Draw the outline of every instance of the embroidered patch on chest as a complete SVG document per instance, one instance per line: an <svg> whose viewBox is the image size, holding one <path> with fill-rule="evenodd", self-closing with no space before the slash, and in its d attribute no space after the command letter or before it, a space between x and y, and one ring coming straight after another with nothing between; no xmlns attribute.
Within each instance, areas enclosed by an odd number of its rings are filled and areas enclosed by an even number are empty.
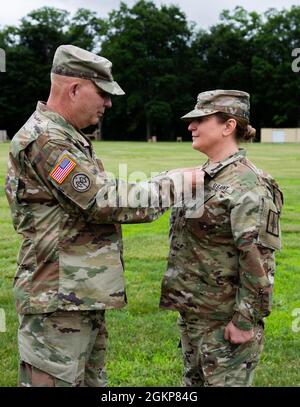
<svg viewBox="0 0 300 407"><path fill-rule="evenodd" d="M55 180L58 184L61 184L75 167L76 167L77 164L72 160L66 156L63 156L63 157L50 174L50 177Z"/></svg>
<svg viewBox="0 0 300 407"><path fill-rule="evenodd" d="M221 184L214 182L216 183L213 183L211 187L212 187L212 189L216 191L225 192L231 194L233 191L232 187L228 186L230 185L225 185Z"/></svg>
<svg viewBox="0 0 300 407"><path fill-rule="evenodd" d="M279 235L279 214L269 209L268 218L266 231L272 235L278 237Z"/></svg>

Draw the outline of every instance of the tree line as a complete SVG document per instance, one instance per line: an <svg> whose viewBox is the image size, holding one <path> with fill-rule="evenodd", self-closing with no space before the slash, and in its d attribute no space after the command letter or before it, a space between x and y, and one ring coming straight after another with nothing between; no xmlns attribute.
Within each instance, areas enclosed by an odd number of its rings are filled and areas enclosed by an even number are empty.
<svg viewBox="0 0 300 407"><path fill-rule="evenodd" d="M106 115L102 128L104 138L108 140L144 140L155 135L160 140L174 140L178 136L188 137L186 126L179 118L194 107L198 92L217 88L245 90L251 94L251 124L258 129L262 127L300 127L300 73L294 73L291 67L293 61L292 50L300 46L300 6L293 6L289 9L278 10L273 8L262 14L247 11L240 6L232 10L224 10L220 15L218 23L205 30L188 21L183 11L176 5L162 5L158 7L151 1L139 0L131 8L123 2L105 18L99 18L95 12L81 7L72 17L66 10L44 7L33 11L20 20L19 25L0 28L0 47L6 51L6 73L0 73L0 129L7 129L10 138L34 111L37 100L46 100L49 92L52 59L56 48L62 44L73 44L104 56L113 62L113 75L126 92L126 96L113 98L113 107Z"/></svg>

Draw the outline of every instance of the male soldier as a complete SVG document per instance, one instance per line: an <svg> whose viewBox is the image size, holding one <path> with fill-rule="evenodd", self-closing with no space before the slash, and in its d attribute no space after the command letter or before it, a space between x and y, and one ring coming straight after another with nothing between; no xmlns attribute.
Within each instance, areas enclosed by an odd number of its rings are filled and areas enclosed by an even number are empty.
<svg viewBox="0 0 300 407"><path fill-rule="evenodd" d="M255 135L255 130L249 124L249 94L238 90L215 90L199 93L195 109L182 118L189 123L188 127L193 139L193 148L207 155L208 160L202 168L204 172L204 200L195 211L202 209L202 216L187 216L184 208L172 210L170 249L167 271L162 284L161 307L180 311L178 323L180 332L184 364L184 385L189 386L249 386L263 346L263 318L270 313L275 267L274 251L281 246L279 220L282 204L282 195L275 181L254 166L246 156L246 151L238 148L239 141L250 141Z"/></svg>
<svg viewBox="0 0 300 407"><path fill-rule="evenodd" d="M51 78L51 90L47 104L38 101L37 109L12 140L6 189L15 229L24 237L18 258L18 267L14 283L14 294L20 323L18 335L20 358L19 385L27 386L105 386L104 357L107 334L105 323L104 309L122 308L126 302L123 273L121 230L117 223L149 222L163 213L163 196L160 189L167 176L163 175L154 178L148 183L126 185L130 194L148 194L153 206L133 208L121 206L119 190L122 184L107 178L100 160L96 159L91 143L79 129L97 124L107 108L112 106L110 95L124 95L123 89L112 79L111 63L106 59L71 45L62 45L57 50L54 57Z"/></svg>

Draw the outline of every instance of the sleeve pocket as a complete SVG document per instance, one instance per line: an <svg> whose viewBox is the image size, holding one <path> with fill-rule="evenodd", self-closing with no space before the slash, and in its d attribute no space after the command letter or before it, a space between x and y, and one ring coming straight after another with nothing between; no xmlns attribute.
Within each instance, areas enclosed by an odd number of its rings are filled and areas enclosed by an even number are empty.
<svg viewBox="0 0 300 407"><path fill-rule="evenodd" d="M274 250L281 250L281 241L280 218L280 212L278 212L277 207L271 199L262 196L261 202L260 213L260 222L258 234L257 239L257 243L265 247L270 248Z"/></svg>

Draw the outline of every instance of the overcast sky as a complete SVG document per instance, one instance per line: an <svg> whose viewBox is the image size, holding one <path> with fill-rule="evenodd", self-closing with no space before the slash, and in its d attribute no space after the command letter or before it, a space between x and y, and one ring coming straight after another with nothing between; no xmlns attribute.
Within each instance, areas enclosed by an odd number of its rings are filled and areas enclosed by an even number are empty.
<svg viewBox="0 0 300 407"><path fill-rule="evenodd" d="M195 21L199 27L207 28L217 22L220 12L224 9L232 9L239 4L249 11L263 12L269 8L274 7L280 9L285 8L289 8L293 5L300 5L300 0L221 0L209 0L205 1L199 0L153 0L157 5L164 4L176 4L183 10L190 21ZM25 16L29 12L33 10L47 5L67 10L72 13L81 7L96 11L99 16L106 17L111 10L118 8L120 0L65 0L61 1L55 0L9 0L8 2L4 1L1 5L0 18L0 26L9 25L14 25L18 24L20 18ZM134 0L127 0L126 3L131 7L136 1Z"/></svg>

